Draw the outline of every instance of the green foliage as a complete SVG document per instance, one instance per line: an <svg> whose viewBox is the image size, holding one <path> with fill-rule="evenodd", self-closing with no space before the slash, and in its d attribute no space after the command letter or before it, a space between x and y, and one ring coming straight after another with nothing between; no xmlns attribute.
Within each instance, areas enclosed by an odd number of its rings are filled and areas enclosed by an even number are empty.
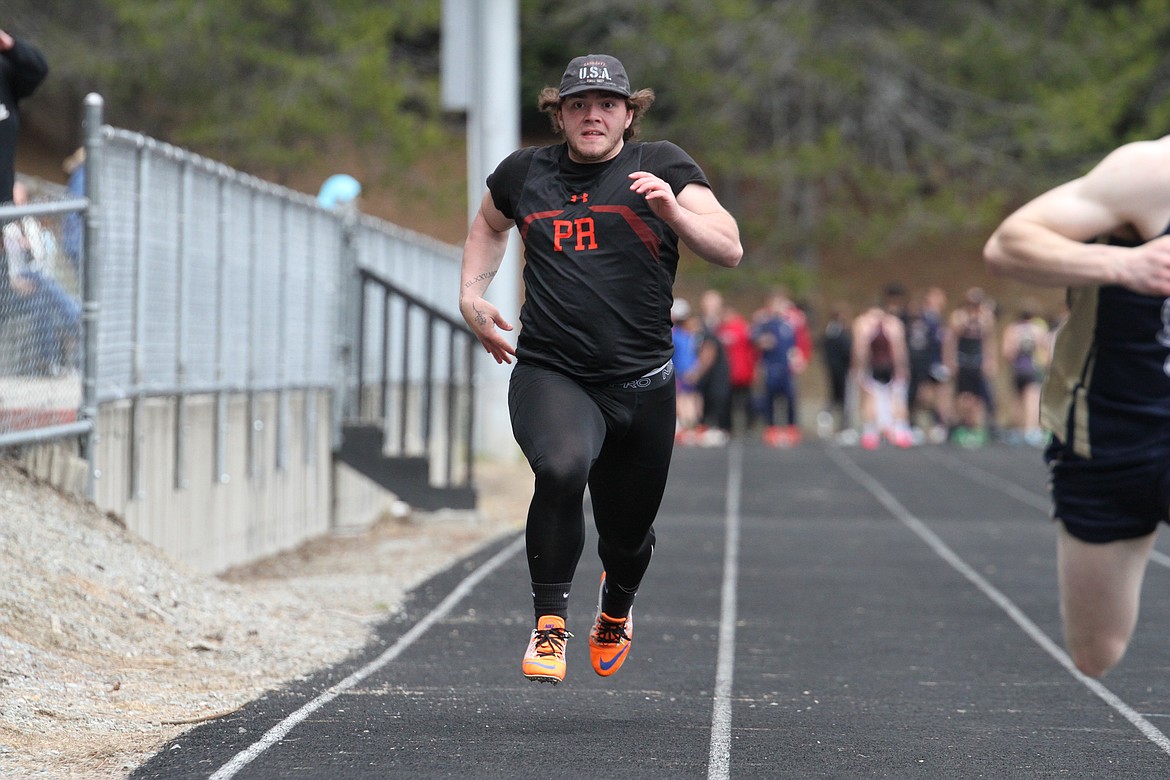
<svg viewBox="0 0 1170 780"><path fill-rule="evenodd" d="M744 277L801 274L814 279L818 256L829 249L863 257L887 254L917 240L990 226L1012 204L1079 172L1123 141L1162 135L1170 125L1170 20L1166 0L970 0L962 4L927 0L651 0L523 1L521 7L521 117L525 132L545 134L549 125L534 104L540 87L557 82L565 63L574 55L605 50L623 59L636 87L653 87L659 98L645 121L644 138L671 138L696 156L741 224L747 248ZM54 76L38 98L75 106L88 90L105 94L109 119L265 175L282 177L340 151L359 155L368 178L396 175L427 152L456 144L461 131L438 107L440 0L411 3L356 0L90 0L82 13L63 14L39 0L7 0L4 13L50 52ZM797 289L804 277L784 282Z"/></svg>
<svg viewBox="0 0 1170 780"><path fill-rule="evenodd" d="M439 3L372 3L367 0L252 0L93 0L85 13L47 17L47 10L27 8L29 22L46 33L41 45L50 48L55 82L78 85L72 92L96 90L105 95L110 122L152 134L240 166L280 177L313 162L334 146L359 150L375 174L409 164L423 152L451 139L438 107L438 49Z"/></svg>
<svg viewBox="0 0 1170 780"><path fill-rule="evenodd" d="M535 0L524 5L526 24L547 39L577 42L573 52L538 50L525 66L552 75L572 53L605 49L622 58L637 85L652 85L660 96L646 123L647 137L671 137L694 154L723 191L742 196L734 206L749 247L745 265L776 264L776 258L816 258L821 246L844 247L861 257L884 254L915 239L992 224L1005 207L1075 173L1122 141L1164 133L1170 113L1170 20L1164 0L1105 3L1076 0L984 0L965 3L777 0L660 0L638 4L607 0L569 7L551 0Z"/></svg>

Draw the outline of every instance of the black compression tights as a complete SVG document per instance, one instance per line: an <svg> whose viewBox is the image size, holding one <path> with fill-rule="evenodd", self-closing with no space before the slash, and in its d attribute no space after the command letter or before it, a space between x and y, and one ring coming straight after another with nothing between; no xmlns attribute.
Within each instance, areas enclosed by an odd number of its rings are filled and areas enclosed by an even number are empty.
<svg viewBox="0 0 1170 780"><path fill-rule="evenodd" d="M675 427L675 396L673 380L653 390L586 389L562 374L520 363L513 370L508 396L514 434L535 473L535 488L527 519L526 538L530 576L534 583L571 583L585 543L583 504L584 490L588 486L599 538L599 553L609 583L636 590L650 561L654 540L653 524L667 480Z"/></svg>

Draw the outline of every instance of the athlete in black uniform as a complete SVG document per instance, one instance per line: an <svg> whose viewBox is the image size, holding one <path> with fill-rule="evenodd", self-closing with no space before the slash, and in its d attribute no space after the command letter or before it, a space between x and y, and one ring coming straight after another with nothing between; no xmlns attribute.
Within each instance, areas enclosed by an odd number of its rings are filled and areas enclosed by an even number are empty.
<svg viewBox="0 0 1170 780"><path fill-rule="evenodd" d="M572 59L558 88L546 87L539 101L566 142L548 147L522 149L507 157L488 178L488 191L472 224L464 249L460 310L487 351L501 364L517 360L510 379L509 406L514 434L535 474L535 487L525 530L536 622L521 669L529 679L556 683L564 678L569 589L584 545L583 491L589 487L603 568L598 610L590 634L591 659L596 673L606 676L617 670L628 654L632 632L631 606L654 548L653 522L665 487L674 437L675 405L670 311L680 238L694 253L717 265L734 268L743 256L736 222L715 197L700 167L682 150L669 142L635 143L636 123L655 99L652 90L632 91L623 64L609 55L588 55ZM516 226L525 249L524 296L516 348L503 336L513 325L483 296L500 265L512 226Z"/></svg>
<svg viewBox="0 0 1170 780"><path fill-rule="evenodd" d="M1058 331L1042 396L1042 423L1054 436L1046 455L1050 466L1055 518L1059 520L1058 571L1067 645L1073 661L1086 674L1100 676L1122 658L1136 625L1142 581L1158 525L1170 518L1170 297L1170 138L1128 144L1112 152L1091 171L1036 198L1007 219L990 238L983 255L993 270L1033 283L1069 287L1068 321Z"/></svg>

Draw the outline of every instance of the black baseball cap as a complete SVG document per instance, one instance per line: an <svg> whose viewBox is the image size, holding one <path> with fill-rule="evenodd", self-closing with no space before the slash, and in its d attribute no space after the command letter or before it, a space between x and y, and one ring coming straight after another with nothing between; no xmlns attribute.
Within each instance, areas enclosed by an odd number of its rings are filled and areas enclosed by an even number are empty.
<svg viewBox="0 0 1170 780"><path fill-rule="evenodd" d="M624 67L618 59L609 55L599 54L590 54L577 57L570 61L563 76L559 90L559 97L563 98L571 95L590 90L599 90L614 93L627 98L631 95L630 83Z"/></svg>

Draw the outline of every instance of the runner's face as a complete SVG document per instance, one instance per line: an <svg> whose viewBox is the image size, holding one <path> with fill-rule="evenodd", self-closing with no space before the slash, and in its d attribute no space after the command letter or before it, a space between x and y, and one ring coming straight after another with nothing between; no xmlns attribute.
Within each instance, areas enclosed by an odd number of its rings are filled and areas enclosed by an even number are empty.
<svg viewBox="0 0 1170 780"><path fill-rule="evenodd" d="M633 113L622 96L600 91L590 91L569 96L563 100L559 109L560 122L568 145L570 159L576 162L596 163L608 160L616 156L623 146L623 134L633 121Z"/></svg>

